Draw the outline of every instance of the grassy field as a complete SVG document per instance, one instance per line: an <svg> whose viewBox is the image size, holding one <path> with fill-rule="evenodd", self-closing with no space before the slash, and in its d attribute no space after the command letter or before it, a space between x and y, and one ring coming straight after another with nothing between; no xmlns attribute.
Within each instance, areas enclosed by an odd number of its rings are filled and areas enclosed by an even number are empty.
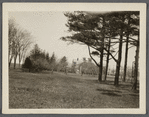
<svg viewBox="0 0 149 117"><path fill-rule="evenodd" d="M120 81L120 86L118 87L114 87L113 84L112 78L108 78L109 81L99 84L97 81L97 77L86 76L82 76L74 74L69 74L65 75L64 73L58 73L50 74L49 72L39 73L31 73L23 72L18 69L16 70L10 70L9 75L9 108L21 108L19 109L27 108L31 109L42 108L138 108L139 106L139 93L138 91L134 92L131 91L131 84L129 83L121 83Z"/></svg>

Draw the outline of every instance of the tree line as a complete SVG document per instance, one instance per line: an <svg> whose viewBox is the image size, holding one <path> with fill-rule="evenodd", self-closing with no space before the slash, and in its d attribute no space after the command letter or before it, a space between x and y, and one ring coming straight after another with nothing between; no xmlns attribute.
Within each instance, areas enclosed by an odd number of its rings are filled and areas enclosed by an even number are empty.
<svg viewBox="0 0 149 117"><path fill-rule="evenodd" d="M129 48L134 47L136 47L135 61L134 76L134 81L132 89L136 89L137 87L138 68L139 54L139 45L140 41L139 34L139 22L140 20L138 11L130 11L108 12L100 12L102 13L94 12L76 11L74 12L68 12L64 13L68 20L66 25L68 28L68 30L71 34L71 36L62 37L61 39L65 41L68 41L72 43L78 43L87 45L88 47L89 54L91 58L95 63L98 66L99 70L98 81L100 82L105 79L106 81L109 62L109 60L113 59L115 61L116 65L116 72L115 74L114 85L117 86L119 85L119 80L121 63L122 55L122 48L124 43L126 44L125 51L125 61L124 68L123 81L125 81L126 77L128 53ZM102 78L103 74L103 58L106 57L106 71L105 76L106 77ZM94 55L95 55L99 57L99 61L96 61L93 56ZM96 50L91 52L90 48L94 48L92 49ZM116 44L119 48L114 48L115 46Z"/></svg>
<svg viewBox="0 0 149 117"><path fill-rule="evenodd" d="M30 47L33 42L32 40L32 36L31 33L24 29L19 26L13 19L9 19L8 26L9 27L8 30L8 38L9 50L8 54L9 60L8 58L9 68L11 65L13 59L14 61L14 70L16 67L16 63L18 57L19 64L19 68L20 66L22 61L24 61L24 57L25 58L28 51Z"/></svg>
<svg viewBox="0 0 149 117"><path fill-rule="evenodd" d="M30 52L29 50L33 43L33 41L31 33L21 27L16 23L14 19L9 19L8 26L9 32L8 36L9 50L9 66L10 68L12 61L14 70L16 67L16 63L19 62L19 67L26 68L31 72L31 71L38 72L44 70L50 70L52 74L54 70L55 71L61 71L66 73L69 72L74 73L76 69L72 62L72 67L70 68L67 67L68 65L67 59L64 55L59 61L56 57L54 53L53 53L51 57L50 57L48 52L45 52L45 50L40 49L38 45L36 43L34 46L32 50ZM85 70L83 66L82 68L82 73L89 73L90 71ZM96 67L93 65L91 65L87 64L88 68L92 66ZM82 63L84 67L86 63Z"/></svg>
<svg viewBox="0 0 149 117"><path fill-rule="evenodd" d="M54 52L52 52L54 53L50 56L48 52L45 52L45 50L43 50L40 48L39 47L37 44L35 44L33 49L30 52L29 56L27 57L26 58L24 64L23 63L22 68L26 68L29 69L29 72L40 72L44 70L46 70L51 71L52 75L54 71L62 71L66 73L67 65L68 65L67 58L65 56L63 57L59 60L57 58Z"/></svg>
<svg viewBox="0 0 149 117"><path fill-rule="evenodd" d="M51 72L52 75L54 71L60 72L64 72L65 74L70 73L77 73L77 70L80 70L78 71L81 75L82 76L84 74L92 75L96 75L98 71L97 70L97 66L95 66L94 62L93 64L90 58L88 61L85 58L81 63L77 64L74 62L72 62L71 66L68 66L68 61L66 56L64 56L60 59L57 58L54 52L53 53L50 57L49 53L44 50L43 50L36 44L35 44L33 49L31 50L29 55L26 57L25 61L22 66L23 70L26 70L23 68L27 68L29 72L41 72L46 70Z"/></svg>

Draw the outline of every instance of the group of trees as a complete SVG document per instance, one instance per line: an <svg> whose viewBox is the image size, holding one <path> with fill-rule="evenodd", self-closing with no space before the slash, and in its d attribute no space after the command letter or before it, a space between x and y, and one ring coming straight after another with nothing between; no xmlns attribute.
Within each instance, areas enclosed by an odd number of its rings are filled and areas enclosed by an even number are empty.
<svg viewBox="0 0 149 117"><path fill-rule="evenodd" d="M25 68L29 68L29 72L31 70L37 72L44 70L49 69L50 58L49 57L48 53L45 53L45 51L43 51L39 48L37 44L36 44L32 50L30 52L30 56L26 58L25 62L22 67ZM30 62L26 62L29 61L30 60ZM54 64L54 61L53 62Z"/></svg>
<svg viewBox="0 0 149 117"><path fill-rule="evenodd" d="M67 69L68 64L67 59L65 56L61 58L57 66L57 68L58 66L57 71L61 71L66 73L67 75L68 67Z"/></svg>
<svg viewBox="0 0 149 117"><path fill-rule="evenodd" d="M116 64L116 70L114 84L116 86L118 86L120 73L122 54L122 48L125 42L125 59L124 66L123 81L126 80L128 52L129 48L136 47L135 55L134 70L134 83L132 88L136 90L137 86L138 68L140 39L139 36L139 25L140 17L138 11L130 11L108 12L94 12L78 11L73 12L68 12L64 14L68 19L68 21L66 25L69 29L68 30L72 35L60 38L65 41L69 41L72 43L79 43L87 45L90 57L94 62L99 69L98 81L106 80L109 63L109 60L113 59ZM8 24L9 28L9 33L8 37L9 41L9 68L13 59L14 61L14 69L16 66L16 62L18 58L19 62L19 66L24 58L26 59L24 63L23 67L31 69L35 71L50 70L53 72L54 70L61 71L67 73L67 68L68 62L66 56L62 57L60 61L57 61L54 53L50 58L49 54L39 48L36 44L33 49L30 53L29 57L26 57L26 54L32 42L32 38L31 34L27 31L19 27L14 21L15 20L10 19ZM103 79L103 61L105 57L106 59L105 74ZM93 56L94 55L99 57L99 61L96 61ZM87 65L84 63L82 63L82 66ZM94 49L94 51L91 51L90 48ZM72 68L76 67L72 64ZM92 66L93 64L88 65Z"/></svg>
<svg viewBox="0 0 149 117"><path fill-rule="evenodd" d="M68 64L67 62L67 58L65 56L60 59L60 61L58 61L54 53L53 53L51 57L50 57L48 52L46 52L39 48L39 47L36 43L34 47L30 52L30 53L29 57L26 58L24 64L22 66L23 68L27 68L30 70L28 71L39 72L43 70L50 70L52 74L54 72L52 71L57 71L59 70L64 72Z"/></svg>
<svg viewBox="0 0 149 117"><path fill-rule="evenodd" d="M73 35L69 36L63 37L61 39L65 41L69 41L72 43L79 43L84 44L88 46L89 54L91 58L99 68L99 72L98 79L100 83L102 80L106 80L109 61L111 59L113 59L116 63L116 70L114 84L116 86L118 86L119 82L120 71L122 55L122 47L124 43L126 43L124 71L124 77L123 79L125 82L127 67L128 49L132 47L136 47L135 66L135 70L134 74L135 76L134 80L133 89L136 89L137 85L138 68L139 50L139 12L137 11L130 11L110 12L100 12L102 13L94 12L76 11L74 12L68 12L64 14L68 19L68 21L66 25L69 29L68 31ZM107 60L106 63L106 74L104 79L102 78L103 68L103 59L105 56ZM92 55L100 56L99 57L100 61L96 61ZM91 52L90 48L94 48L92 49L96 50Z"/></svg>
<svg viewBox="0 0 149 117"><path fill-rule="evenodd" d="M16 23L13 19L9 19L8 26L9 30L8 31L9 34L8 35L9 51L8 58L9 56L9 68L12 62L13 59L14 61L14 70L16 67L16 62L18 58L19 63L19 67L21 63L23 59L24 59L29 48L32 43L32 37L30 33L26 30L25 30L18 26L18 24L16 24Z"/></svg>

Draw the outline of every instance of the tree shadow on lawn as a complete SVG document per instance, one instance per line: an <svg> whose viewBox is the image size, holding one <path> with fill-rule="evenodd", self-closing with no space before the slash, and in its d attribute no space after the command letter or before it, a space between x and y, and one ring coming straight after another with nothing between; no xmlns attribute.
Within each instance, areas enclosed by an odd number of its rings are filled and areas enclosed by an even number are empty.
<svg viewBox="0 0 149 117"><path fill-rule="evenodd" d="M101 85L99 84L103 85L102 84L106 85L110 85L113 86L114 85L114 81L103 81L99 82L98 80L90 80L86 79L86 81L87 81Z"/></svg>
<svg viewBox="0 0 149 117"><path fill-rule="evenodd" d="M118 88L117 86L118 90L123 90L135 93L139 93L139 82L137 85L137 90L132 90L132 84L130 83L123 83L119 84Z"/></svg>
<svg viewBox="0 0 149 117"><path fill-rule="evenodd" d="M139 94L128 94L131 96L139 96Z"/></svg>
<svg viewBox="0 0 149 117"><path fill-rule="evenodd" d="M108 81L104 81L100 82L100 84L113 85L114 85L114 81L110 81L112 80Z"/></svg>
<svg viewBox="0 0 149 117"><path fill-rule="evenodd" d="M118 97L122 96L118 93L122 93L122 91L114 90L101 89L96 89L97 91L101 91L102 93L100 94L111 96L120 96Z"/></svg>
<svg viewBox="0 0 149 117"><path fill-rule="evenodd" d="M123 92L118 90L114 90L100 89L96 89L96 90L101 92L101 94L110 96L114 96L121 97L122 95L126 95L135 96L139 96L139 93L133 93L135 92L131 93L128 93L124 94L126 93L123 94Z"/></svg>
<svg viewBox="0 0 149 117"><path fill-rule="evenodd" d="M138 90L132 90L132 84L131 83L123 82L119 82L119 85L118 86L114 86L113 81L104 81L106 82L102 82L100 83L102 88L99 88L95 90L102 92L101 93L101 94L111 96L119 96L119 97L126 94L127 95L134 96L138 96L139 94L139 85L138 83L137 88ZM103 84L104 86L102 86ZM105 90L104 88L105 87Z"/></svg>
<svg viewBox="0 0 149 117"><path fill-rule="evenodd" d="M97 91L101 91L109 93L122 93L122 91L114 90L101 89L96 89Z"/></svg>
<svg viewBox="0 0 149 117"><path fill-rule="evenodd" d="M139 93L139 82L137 85L137 90L133 91L132 88L132 86L133 84L129 82L125 82L119 81L119 85L115 87L119 90L121 90L130 91L135 93ZM102 84L114 86L114 81L104 81L100 82L100 84Z"/></svg>
<svg viewBox="0 0 149 117"><path fill-rule="evenodd" d="M100 94L111 96L116 96L121 97L121 95L111 92L107 92L109 93L102 93Z"/></svg>

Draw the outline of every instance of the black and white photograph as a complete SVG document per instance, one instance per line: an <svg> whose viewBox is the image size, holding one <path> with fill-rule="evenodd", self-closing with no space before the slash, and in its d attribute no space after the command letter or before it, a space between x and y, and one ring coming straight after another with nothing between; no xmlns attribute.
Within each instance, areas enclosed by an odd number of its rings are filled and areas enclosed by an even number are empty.
<svg viewBox="0 0 149 117"><path fill-rule="evenodd" d="M145 114L146 110L146 29L146 4L142 3L111 3L107 4L95 3L90 4L88 3L62 3L12 3L4 3L3 6L3 95L3 113L10 114L14 114L33 113L38 114L42 113L65 114L125 114Z"/></svg>

